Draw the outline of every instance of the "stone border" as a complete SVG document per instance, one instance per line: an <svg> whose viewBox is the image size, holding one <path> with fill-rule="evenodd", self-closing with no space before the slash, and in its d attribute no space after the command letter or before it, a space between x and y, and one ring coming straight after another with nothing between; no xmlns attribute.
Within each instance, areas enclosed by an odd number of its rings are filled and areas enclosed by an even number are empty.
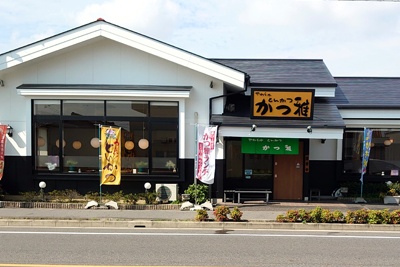
<svg viewBox="0 0 400 267"><path fill-rule="evenodd" d="M92 227L97 228L101 227L118 228L189 228L212 229L234 230L243 229L264 229L287 230L307 230L312 231L316 230L329 231L331 230L342 231L400 231L400 225L356 224L326 223L286 223L264 222L206 222L184 221L161 221L137 220L127 221L105 220L58 220L48 219L44 220L26 219L15 219L11 220L7 219L0 219L0 226L9 226L20 227L24 226L37 227Z"/></svg>
<svg viewBox="0 0 400 267"><path fill-rule="evenodd" d="M84 209L86 204L87 203L62 203L40 202L28 202L6 201L0 201L0 207L7 208L29 208L52 209ZM118 205L119 209L124 210L179 210L181 206L180 204L159 204L157 205Z"/></svg>

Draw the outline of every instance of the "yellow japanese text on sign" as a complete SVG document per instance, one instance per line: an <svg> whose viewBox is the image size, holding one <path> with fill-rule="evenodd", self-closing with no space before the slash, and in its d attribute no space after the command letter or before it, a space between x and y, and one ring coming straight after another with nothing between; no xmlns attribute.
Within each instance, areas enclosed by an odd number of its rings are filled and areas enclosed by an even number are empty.
<svg viewBox="0 0 400 267"><path fill-rule="evenodd" d="M297 91L279 90L270 89L266 90L252 89L252 118L278 118L301 119L313 119L314 94L315 90L301 90Z"/></svg>
<svg viewBox="0 0 400 267"><path fill-rule="evenodd" d="M120 144L121 140L121 131L119 128L103 127L101 129L101 184L110 185L119 185L121 180L121 148Z"/></svg>

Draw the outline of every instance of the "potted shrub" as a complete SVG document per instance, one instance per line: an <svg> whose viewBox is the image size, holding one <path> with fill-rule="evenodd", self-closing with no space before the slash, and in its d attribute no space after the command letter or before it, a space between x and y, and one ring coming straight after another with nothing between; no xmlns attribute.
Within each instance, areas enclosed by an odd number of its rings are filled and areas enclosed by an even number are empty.
<svg viewBox="0 0 400 267"><path fill-rule="evenodd" d="M174 163L170 160L166 162L166 166L169 170L173 169L173 172L176 172L176 167L175 163Z"/></svg>
<svg viewBox="0 0 400 267"><path fill-rule="evenodd" d="M71 172L75 172L76 170L76 166L78 163L77 161L70 159L72 160L68 160L66 163L66 164L69 168L70 173Z"/></svg>
<svg viewBox="0 0 400 267"><path fill-rule="evenodd" d="M400 183L397 182L393 183L391 181L387 181L389 182L386 182L388 189L389 190L385 192L381 192L380 196L383 197L384 203L385 204L399 204L400 202L400 198L399 194L400 188Z"/></svg>
<svg viewBox="0 0 400 267"><path fill-rule="evenodd" d="M146 173L146 168L148 167L148 163L144 161L138 161L140 162L136 162L136 167L138 168L138 172L141 173Z"/></svg>

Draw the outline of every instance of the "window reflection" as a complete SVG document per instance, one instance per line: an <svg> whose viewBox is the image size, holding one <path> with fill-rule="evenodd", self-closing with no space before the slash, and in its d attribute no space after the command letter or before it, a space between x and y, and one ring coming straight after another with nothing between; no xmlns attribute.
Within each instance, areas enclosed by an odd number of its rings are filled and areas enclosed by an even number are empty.
<svg viewBox="0 0 400 267"><path fill-rule="evenodd" d="M36 148L36 170L49 171L59 171L59 147L56 146L56 142L59 137L59 126L58 122L44 122L35 124L36 134L35 146Z"/></svg>
<svg viewBox="0 0 400 267"><path fill-rule="evenodd" d="M99 152L98 148L92 146L92 138L98 138L98 127L99 121L73 120L68 120L63 122L63 133L65 144L63 151L64 158L63 159L64 167L63 172L76 173L82 172L89 173L98 173L99 165Z"/></svg>
<svg viewBox="0 0 400 267"><path fill-rule="evenodd" d="M152 126L152 172L176 172L177 168L177 123L160 123Z"/></svg>

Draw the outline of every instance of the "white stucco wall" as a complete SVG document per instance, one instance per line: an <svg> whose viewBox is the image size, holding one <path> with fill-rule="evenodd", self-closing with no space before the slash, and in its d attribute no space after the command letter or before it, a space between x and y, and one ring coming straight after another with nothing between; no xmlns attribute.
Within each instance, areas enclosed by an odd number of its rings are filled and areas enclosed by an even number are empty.
<svg viewBox="0 0 400 267"><path fill-rule="evenodd" d="M198 112L198 123L207 125L209 116L209 98L223 94L223 85L222 81L138 50L104 38L100 38L95 42L88 42L86 46L81 44L75 49L69 48L17 66L0 72L0 79L4 80L5 86L0 88L0 124L11 124L14 129L14 138L8 138L6 146L6 155L31 156L31 108L30 104L31 98L21 96L17 94L16 87L22 84L30 83L39 84L103 84L185 86L193 87L189 98L176 99L172 98L164 99L148 97L144 98L126 98L103 97L99 91L99 96L89 99L154 100L167 100L184 102L185 130L185 136L181 137L184 142L185 150L180 153L180 158L193 158L194 152L194 113ZM223 113L223 101L219 101L217 105L213 107L213 113ZM51 99L71 99L75 97L40 97L40 99L46 98ZM213 88L208 87L213 80ZM86 99L80 97L76 99Z"/></svg>

